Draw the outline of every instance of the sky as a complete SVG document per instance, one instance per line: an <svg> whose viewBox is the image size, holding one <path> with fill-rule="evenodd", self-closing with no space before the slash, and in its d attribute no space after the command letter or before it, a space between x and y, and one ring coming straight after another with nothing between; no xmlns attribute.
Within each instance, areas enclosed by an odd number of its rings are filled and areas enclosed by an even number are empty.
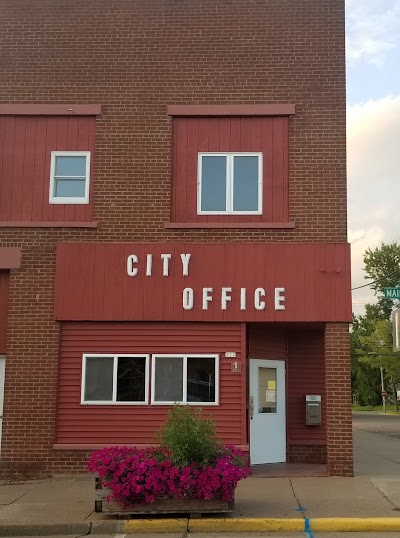
<svg viewBox="0 0 400 538"><path fill-rule="evenodd" d="M348 181L348 235L352 250L352 288L367 284L363 267L363 256L366 249L378 247L383 243L400 242L400 0L346 0L347 107L347 159ZM373 291L368 287L353 291L353 313L362 315L366 303L375 302Z"/></svg>

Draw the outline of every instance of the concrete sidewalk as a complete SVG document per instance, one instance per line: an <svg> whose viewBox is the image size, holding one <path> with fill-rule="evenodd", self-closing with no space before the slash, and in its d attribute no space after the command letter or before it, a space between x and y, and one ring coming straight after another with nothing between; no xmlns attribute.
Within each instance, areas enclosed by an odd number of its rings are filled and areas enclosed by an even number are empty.
<svg viewBox="0 0 400 538"><path fill-rule="evenodd" d="M400 527L400 479L390 478L375 479L364 477L349 478L329 477L301 478L265 478L251 477L239 483L236 494L235 512L224 518L204 518L200 520L190 520L196 531L210 532L219 528L229 531L229 520L237 530L245 524L243 530L250 531L250 521L256 521L254 530L261 530L261 520L283 521L285 529L297 530L302 521L337 518L378 518L382 525L374 530L393 530L382 526L385 521ZM0 486L0 535L47 534L65 534L82 533L135 532L135 523L126 524L115 516L94 513L94 478L85 476L33 482L24 484ZM174 522L171 529L188 528L188 519L182 518ZM151 531L165 530L166 519L157 519ZM140 524L143 531L143 520Z"/></svg>

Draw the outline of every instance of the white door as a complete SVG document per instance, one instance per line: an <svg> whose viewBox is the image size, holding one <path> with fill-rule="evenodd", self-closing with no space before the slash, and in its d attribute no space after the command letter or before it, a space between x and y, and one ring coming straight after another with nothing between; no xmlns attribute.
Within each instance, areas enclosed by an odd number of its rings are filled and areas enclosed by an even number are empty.
<svg viewBox="0 0 400 538"><path fill-rule="evenodd" d="M285 399L285 363L282 361L250 359L250 460L251 464L286 462L286 422Z"/></svg>
<svg viewBox="0 0 400 538"><path fill-rule="evenodd" d="M2 428L3 418L3 412L4 396L5 374L5 359L4 357L0 357L0 451L1 449Z"/></svg>

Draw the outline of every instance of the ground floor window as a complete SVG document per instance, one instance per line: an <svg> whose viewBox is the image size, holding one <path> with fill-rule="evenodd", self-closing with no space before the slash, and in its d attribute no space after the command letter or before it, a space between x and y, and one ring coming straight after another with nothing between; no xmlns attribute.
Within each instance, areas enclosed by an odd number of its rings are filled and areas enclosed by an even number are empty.
<svg viewBox="0 0 400 538"><path fill-rule="evenodd" d="M84 354L83 359L82 392L81 399L81 403L86 404L148 404L149 355L108 355L98 354L94 355Z"/></svg>
<svg viewBox="0 0 400 538"><path fill-rule="evenodd" d="M157 404L167 404L182 403L208 405L218 405L219 365L218 355L182 355L158 354L153 356L152 361L152 403Z"/></svg>

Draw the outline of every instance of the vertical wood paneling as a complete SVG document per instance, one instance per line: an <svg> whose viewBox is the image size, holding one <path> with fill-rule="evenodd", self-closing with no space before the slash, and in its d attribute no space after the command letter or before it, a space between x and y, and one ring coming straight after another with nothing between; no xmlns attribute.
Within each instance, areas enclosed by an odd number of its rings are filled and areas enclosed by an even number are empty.
<svg viewBox="0 0 400 538"><path fill-rule="evenodd" d="M46 167L47 143L46 145L47 135L47 129L48 123L46 117L37 117L35 147L35 162L33 174L33 187L32 210L31 219L27 215L27 220L31 220L35 222L40 222L43 218L43 208L47 206L49 202L49 184L46 180L46 175L47 171ZM45 195L47 191L47 196Z"/></svg>
<svg viewBox="0 0 400 538"><path fill-rule="evenodd" d="M31 222L84 222L92 219L93 174L94 157L95 117L68 117L0 116L0 221ZM51 151L91 151L91 174L90 203L74 205L49 204L50 164Z"/></svg>
<svg viewBox="0 0 400 538"><path fill-rule="evenodd" d="M9 293L9 271L0 270L0 354L6 354L6 346L7 324L8 311Z"/></svg>
<svg viewBox="0 0 400 538"><path fill-rule="evenodd" d="M58 320L149 321L234 321L258 322L351 321L351 299L348 275L341 270L342 265L349 264L350 252L348 244L343 244L227 243L220 244L150 243L59 243L57 247L55 315ZM182 292L185 287L192 288L194 292L194 305L191 311L182 309ZM138 258L138 275L129 278L126 271L127 256L134 253ZM274 303L274 288L285 288L285 310L276 310ZM261 287L265 290L265 308L257 311L254 306L254 290ZM232 301L228 303L226 311L221 308L221 287L232 287ZM171 253L170 273L167 278L162 275L161 253ZM202 310L202 291L204 287L214 289L213 298L206 310ZM182 277L181 253L191 254L189 276ZM153 254L153 273L151 277L145 277L146 254ZM240 291L242 287L247 289L247 303L245 311L240 309Z"/></svg>
<svg viewBox="0 0 400 538"><path fill-rule="evenodd" d="M16 220L21 220L21 211L24 176L24 168L25 146L26 140L25 136L26 130L26 122L17 121L14 136L14 163L12 175L11 203L10 214L16 216Z"/></svg>
<svg viewBox="0 0 400 538"><path fill-rule="evenodd" d="M289 397L288 402L288 422L289 444L318 444L326 442L326 410L325 375L324 330L322 326L320 328L308 329L289 329L288 334L288 357L287 368ZM305 397L309 394L322 395L322 426L306 426L305 409Z"/></svg>
<svg viewBox="0 0 400 538"><path fill-rule="evenodd" d="M172 220L176 222L223 222L227 223L244 222L287 222L289 217L288 210L288 118L261 117L214 117L208 118L187 117L173 119L172 188ZM197 166L198 152L263 152L263 215L197 215Z"/></svg>
<svg viewBox="0 0 400 538"><path fill-rule="evenodd" d="M35 165L36 139L37 135L37 121L35 117L30 118L26 118L26 142L24 147L23 170L23 179L21 197L22 200L20 217L22 221L30 221L32 214L32 205L34 189L34 181L25 181L26 176L30 174L34 177Z"/></svg>
<svg viewBox="0 0 400 538"><path fill-rule="evenodd" d="M248 357L252 359L285 360L287 359L287 332L286 328L278 325L268 324L260 324L254 325L250 324L248 327Z"/></svg>
<svg viewBox="0 0 400 538"><path fill-rule="evenodd" d="M10 180L13 176L14 158L15 132L16 118L11 116L9 117L3 117L4 127L3 158L3 164L1 172L0 185L0 220L10 220L11 215L12 193L12 181Z"/></svg>
<svg viewBox="0 0 400 538"><path fill-rule="evenodd" d="M242 377L246 366L242 365L242 374L231 374L231 359L226 359L224 355L226 351L236 351L236 361L246 361L242 354L242 324L106 323L64 323L62 327L61 340L57 428L56 443L88 445L93 444L146 444L155 442L155 431L164 421L168 406L134 406L124 405L112 406L108 405L96 406L80 405L80 398L82 354L86 352L111 353L215 353L220 355L220 405L215 407L205 407L205 412L213 415L217 424L217 432L224 443L242 444L246 436L243 427L245 423L244 381Z"/></svg>

